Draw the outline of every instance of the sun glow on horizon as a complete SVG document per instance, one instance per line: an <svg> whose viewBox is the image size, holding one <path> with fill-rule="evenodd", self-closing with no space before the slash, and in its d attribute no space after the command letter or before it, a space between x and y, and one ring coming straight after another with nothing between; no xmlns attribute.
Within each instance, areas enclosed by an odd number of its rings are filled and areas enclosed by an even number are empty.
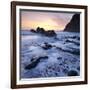
<svg viewBox="0 0 90 90"><path fill-rule="evenodd" d="M63 30L67 24L71 19L73 15L72 13L62 13L48 12L43 12L29 11L21 11L21 30L25 30L36 29L38 27L44 28L46 30Z"/></svg>

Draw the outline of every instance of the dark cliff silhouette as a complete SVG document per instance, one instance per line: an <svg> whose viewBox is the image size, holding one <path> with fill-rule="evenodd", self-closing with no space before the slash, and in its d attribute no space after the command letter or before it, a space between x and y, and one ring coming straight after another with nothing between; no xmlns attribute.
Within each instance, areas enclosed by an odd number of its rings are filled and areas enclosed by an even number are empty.
<svg viewBox="0 0 90 90"><path fill-rule="evenodd" d="M72 18L70 22L67 24L64 30L64 31L73 32L80 32L80 14L75 14Z"/></svg>

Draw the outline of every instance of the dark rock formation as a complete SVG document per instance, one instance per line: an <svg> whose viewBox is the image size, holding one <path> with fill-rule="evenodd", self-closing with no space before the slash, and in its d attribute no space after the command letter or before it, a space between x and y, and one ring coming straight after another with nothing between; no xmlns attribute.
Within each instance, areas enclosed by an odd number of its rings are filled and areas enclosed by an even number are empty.
<svg viewBox="0 0 90 90"><path fill-rule="evenodd" d="M75 14L72 18L71 20L66 26L64 30L64 31L75 32L80 32L80 14Z"/></svg>
<svg viewBox="0 0 90 90"><path fill-rule="evenodd" d="M44 34L45 32L44 28L37 27L36 32L37 30L37 34L38 33Z"/></svg>
<svg viewBox="0 0 90 90"><path fill-rule="evenodd" d="M68 69L64 68L63 71L65 74L68 73Z"/></svg>
<svg viewBox="0 0 90 90"><path fill-rule="evenodd" d="M80 50L75 48L72 48L64 49L60 47L56 47L58 50L70 53L76 55L80 55Z"/></svg>
<svg viewBox="0 0 90 90"><path fill-rule="evenodd" d="M62 57L59 57L56 59L61 60L62 60Z"/></svg>
<svg viewBox="0 0 90 90"><path fill-rule="evenodd" d="M74 43L74 44L79 46L80 44L80 42L77 42L73 40L67 39L64 41L67 43Z"/></svg>
<svg viewBox="0 0 90 90"><path fill-rule="evenodd" d="M45 34L45 35L49 37L56 36L56 32L55 34L54 30L48 30L50 31L46 31Z"/></svg>
<svg viewBox="0 0 90 90"><path fill-rule="evenodd" d="M42 58L43 59L48 59L48 56L44 56L42 57L36 58L32 58L31 61L31 63L24 68L26 69L32 69L36 67Z"/></svg>
<svg viewBox="0 0 90 90"><path fill-rule="evenodd" d="M46 42L45 41L44 46L41 47L45 50L47 50L52 48L52 45L51 45Z"/></svg>
<svg viewBox="0 0 90 90"><path fill-rule="evenodd" d="M80 66L78 66L77 69L78 70L80 71Z"/></svg>
<svg viewBox="0 0 90 90"><path fill-rule="evenodd" d="M44 28L37 27L36 32L43 35L50 37L56 36L56 32L55 34L54 30L50 30L46 31L45 30Z"/></svg>
<svg viewBox="0 0 90 90"><path fill-rule="evenodd" d="M70 70L68 73L68 76L78 76L78 72L74 70Z"/></svg>
<svg viewBox="0 0 90 90"><path fill-rule="evenodd" d="M34 33L35 33L37 32L33 29L29 30Z"/></svg>

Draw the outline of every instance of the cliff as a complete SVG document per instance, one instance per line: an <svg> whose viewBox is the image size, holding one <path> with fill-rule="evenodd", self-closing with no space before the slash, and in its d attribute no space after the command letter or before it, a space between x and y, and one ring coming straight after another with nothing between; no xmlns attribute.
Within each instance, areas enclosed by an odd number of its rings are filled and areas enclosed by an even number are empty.
<svg viewBox="0 0 90 90"><path fill-rule="evenodd" d="M64 30L64 31L73 32L80 32L80 14L75 14L72 18L70 22L67 24Z"/></svg>

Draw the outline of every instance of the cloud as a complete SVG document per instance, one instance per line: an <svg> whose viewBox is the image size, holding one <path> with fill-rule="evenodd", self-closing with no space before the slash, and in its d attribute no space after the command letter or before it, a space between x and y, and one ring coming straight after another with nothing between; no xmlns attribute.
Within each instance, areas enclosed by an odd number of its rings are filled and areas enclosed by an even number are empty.
<svg viewBox="0 0 90 90"><path fill-rule="evenodd" d="M54 29L59 30L64 29L65 25L69 22L72 17L74 13L63 13L59 12L61 13L51 12L43 12L37 11L39 12L35 11L21 11L21 29L25 29L26 28L27 29L34 28L34 29L38 27L36 26L40 26L46 29Z"/></svg>

